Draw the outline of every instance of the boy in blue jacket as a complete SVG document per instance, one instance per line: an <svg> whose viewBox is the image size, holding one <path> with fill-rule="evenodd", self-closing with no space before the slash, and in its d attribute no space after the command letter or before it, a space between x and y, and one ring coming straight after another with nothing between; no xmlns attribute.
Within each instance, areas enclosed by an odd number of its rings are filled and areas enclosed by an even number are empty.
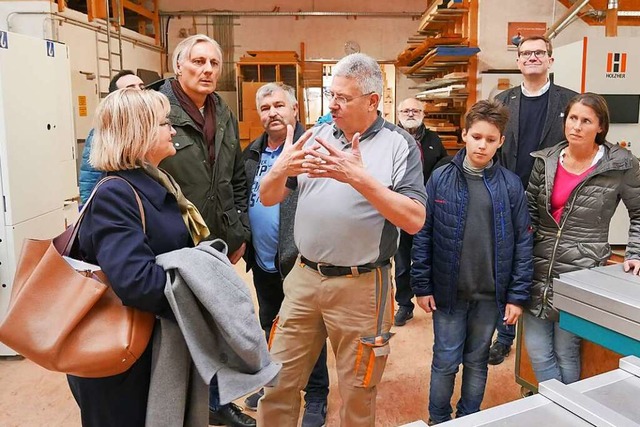
<svg viewBox="0 0 640 427"><path fill-rule="evenodd" d="M412 253L411 285L420 307L433 315L434 341L429 401L430 424L435 424L451 420L451 402L456 374L462 362L463 368L461 396L456 408L456 417L478 412L483 399L487 376L487 365L491 340L498 316L508 325L515 324L528 300L533 271L532 254L533 239L525 194L518 176L498 164L495 154L504 141L503 133L508 119L508 111L499 102L479 101L467 113L462 137L466 145L448 164L435 170L427 184L427 220L421 231L415 236Z"/></svg>

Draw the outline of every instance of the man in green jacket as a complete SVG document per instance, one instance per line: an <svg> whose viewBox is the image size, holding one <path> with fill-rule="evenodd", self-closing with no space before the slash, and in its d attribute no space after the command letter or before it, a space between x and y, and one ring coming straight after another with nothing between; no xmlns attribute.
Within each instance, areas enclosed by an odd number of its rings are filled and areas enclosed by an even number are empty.
<svg viewBox="0 0 640 427"><path fill-rule="evenodd" d="M175 178L187 198L198 208L214 237L223 239L228 245L230 261L235 264L243 255L250 236L247 208L247 195L246 180L240 145L237 120L227 105L214 90L220 73L221 59L211 45L205 41L196 41L190 46L186 45L174 53L174 64L176 79L166 79L158 90L169 98L171 106L169 119L176 131L173 142L177 154L159 165Z"/></svg>
<svg viewBox="0 0 640 427"><path fill-rule="evenodd" d="M222 65L222 53L219 44L205 35L200 34L189 37L178 44L173 53L173 68L177 78L160 82L159 91L168 97L171 107L168 118L176 132L172 139L176 152L175 156L166 159L159 165L174 177L186 197L197 207L211 232L211 237L223 239L227 243L229 260L235 265L243 256L250 236L247 202L248 198L245 170L239 142L238 123L228 106L215 91ZM217 380L215 376L210 385L209 424L236 427L255 427L255 420L247 415L234 403L220 404Z"/></svg>

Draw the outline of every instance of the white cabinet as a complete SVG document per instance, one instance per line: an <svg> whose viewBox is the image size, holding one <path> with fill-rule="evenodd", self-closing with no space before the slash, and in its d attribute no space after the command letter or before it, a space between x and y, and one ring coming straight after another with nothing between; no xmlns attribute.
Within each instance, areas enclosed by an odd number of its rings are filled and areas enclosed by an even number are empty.
<svg viewBox="0 0 640 427"><path fill-rule="evenodd" d="M11 289L16 264L24 238L50 238L62 232L65 226L64 200L76 198L78 194L75 160L76 156L68 49L64 44L7 32L0 31L0 240L0 321L4 316L10 299ZM0 355L13 354L7 348L0 345Z"/></svg>

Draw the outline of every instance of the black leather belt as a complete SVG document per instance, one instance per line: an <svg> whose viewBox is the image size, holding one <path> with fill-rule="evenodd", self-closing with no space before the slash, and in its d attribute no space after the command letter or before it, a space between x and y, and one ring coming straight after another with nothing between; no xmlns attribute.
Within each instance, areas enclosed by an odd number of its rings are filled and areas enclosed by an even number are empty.
<svg viewBox="0 0 640 427"><path fill-rule="evenodd" d="M330 277L347 276L353 276L355 277L365 273L371 272L377 268L391 264L389 259L376 263L371 263L358 266L346 267L348 266L337 266L324 263L319 263L313 262L301 256L301 262L305 265L317 271L322 276Z"/></svg>

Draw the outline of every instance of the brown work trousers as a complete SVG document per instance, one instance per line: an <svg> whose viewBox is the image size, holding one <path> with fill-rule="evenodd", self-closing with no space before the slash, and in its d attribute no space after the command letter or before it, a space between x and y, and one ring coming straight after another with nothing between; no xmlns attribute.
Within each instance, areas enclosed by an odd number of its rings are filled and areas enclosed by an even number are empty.
<svg viewBox="0 0 640 427"><path fill-rule="evenodd" d="M339 388L343 404L340 412L341 426L346 427L375 426L375 413L376 387L382 376L388 355L393 304L390 265L378 268L371 272L356 276L325 277L298 261L284 282L284 300L271 332L270 349L273 360L283 364L276 387L267 387L258 407L258 427L297 427L301 402L300 393L307 383L309 375L328 336L336 358Z"/></svg>

